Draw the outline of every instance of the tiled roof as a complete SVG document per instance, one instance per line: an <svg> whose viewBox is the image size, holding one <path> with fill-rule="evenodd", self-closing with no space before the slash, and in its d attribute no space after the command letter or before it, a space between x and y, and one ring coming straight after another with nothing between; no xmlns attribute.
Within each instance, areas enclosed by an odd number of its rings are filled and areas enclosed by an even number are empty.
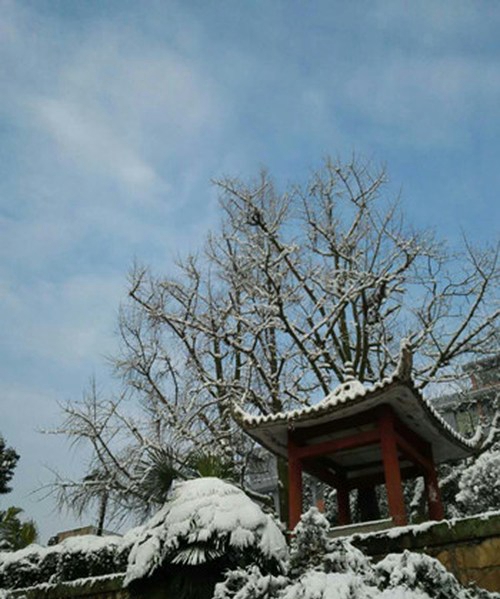
<svg viewBox="0 0 500 599"><path fill-rule="evenodd" d="M233 416L240 426L259 442L275 453L286 456L286 431L291 428L305 428L329 420L334 420L362 412L384 403L390 403L402 420L432 444L437 461L459 458L471 454L477 447L477 439L468 439L462 436L446 422L415 386L411 377L412 357L410 348L406 345L402 345L399 362L393 373L372 385L366 386L351 375L322 400L314 405L280 413L264 415L252 415L233 405Z"/></svg>

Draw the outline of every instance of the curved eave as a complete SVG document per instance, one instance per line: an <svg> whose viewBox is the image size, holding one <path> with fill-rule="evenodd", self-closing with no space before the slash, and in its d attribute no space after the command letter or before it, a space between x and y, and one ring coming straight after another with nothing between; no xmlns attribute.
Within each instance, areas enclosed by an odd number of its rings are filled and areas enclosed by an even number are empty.
<svg viewBox="0 0 500 599"><path fill-rule="evenodd" d="M233 411L233 415L238 424L254 439L273 453L286 458L288 430L295 429L306 429L312 426L362 413L382 404L389 404L404 423L431 444L435 463L464 458L472 454L478 449L476 443L463 437L444 420L414 386L411 381L404 381L394 376L353 394L330 395L322 401L312 406L290 412L263 416L251 416L237 408Z"/></svg>

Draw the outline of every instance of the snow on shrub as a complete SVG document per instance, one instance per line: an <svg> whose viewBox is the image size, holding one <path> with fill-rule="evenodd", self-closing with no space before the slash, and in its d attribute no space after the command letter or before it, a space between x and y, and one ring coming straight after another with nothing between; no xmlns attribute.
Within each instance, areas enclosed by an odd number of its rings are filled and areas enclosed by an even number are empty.
<svg viewBox="0 0 500 599"><path fill-rule="evenodd" d="M321 561L331 543L329 536L330 526L329 522L324 515L320 513L316 507L312 507L302 515L299 522L295 528L291 544L290 567L293 573L302 573L310 567L318 565Z"/></svg>
<svg viewBox="0 0 500 599"><path fill-rule="evenodd" d="M375 566L375 570L379 578L379 587L396 590L401 588L412 590L416 598L421 593L434 599L476 599L499 596L476 588L464 588L458 581L439 561L424 554L413 553L405 550L402 554L390 554Z"/></svg>
<svg viewBox="0 0 500 599"><path fill-rule="evenodd" d="M282 575L275 576L271 574L263 574L258 566L252 565L245 568L238 568L228 572L223 583L217 584L213 595L213 599L269 599L277 597L277 593L288 584L288 579Z"/></svg>
<svg viewBox="0 0 500 599"><path fill-rule="evenodd" d="M329 521L319 511L316 507L312 507L302 515L294 531L290 551L290 574L296 577L315 567L319 566L327 572L345 573L349 572L362 573L365 577L371 575L371 565L369 559L349 542L345 540L331 539L330 534L331 527Z"/></svg>
<svg viewBox="0 0 500 599"><path fill-rule="evenodd" d="M480 589L465 588L436 560L427 556L408 552L389 555L376 566L345 538L330 540L328 536L329 529L328 522L314 509L310 509L301 519L295 530L291 549L290 568L287 576L274 576L256 566L226 572L225 580L216 585L213 599L486 599L500 596Z"/></svg>
<svg viewBox="0 0 500 599"><path fill-rule="evenodd" d="M55 583L89 577L112 574L125 571L129 551L134 538L134 530L130 534L123 537L107 536L103 537L91 535L68 538L61 543L53 546L43 547L36 545L31 545L19 551L0 553L0 588L11 589L37 585L43 583Z"/></svg>
<svg viewBox="0 0 500 599"><path fill-rule="evenodd" d="M173 487L170 500L144 527L129 556L125 585L150 576L166 564L182 566L196 566L224 558L231 567L243 566L253 563L271 568L279 569L287 554L286 540L274 520L238 488L217 478L208 477L178 483Z"/></svg>
<svg viewBox="0 0 500 599"><path fill-rule="evenodd" d="M463 472L459 481L459 492L456 497L457 500L467 513L473 514L497 509L500 504L500 480L499 476L500 468L500 446L497 445L482 454L468 467Z"/></svg>
<svg viewBox="0 0 500 599"><path fill-rule="evenodd" d="M302 575L298 581L292 583L279 594L279 599L369 599L378 596L374 594L377 590L376 588L368 587L360 576L356 576L352 572L346 573L328 573L315 570L311 570Z"/></svg>
<svg viewBox="0 0 500 599"><path fill-rule="evenodd" d="M351 567L349 558L339 561L326 559L317 567L308 569L299 575L292 575L275 577L262 572L259 568L255 567L228 572L224 581L217 585L213 599L495 599L500 595L475 588L465 588L436 560L427 556L406 552L402 554L391 554L375 567L366 557L361 572L359 568L360 563L357 555ZM344 540L338 540L337 547L339 554L341 545L345 544L347 556L351 554L348 543ZM343 571L330 571L331 566L340 565Z"/></svg>

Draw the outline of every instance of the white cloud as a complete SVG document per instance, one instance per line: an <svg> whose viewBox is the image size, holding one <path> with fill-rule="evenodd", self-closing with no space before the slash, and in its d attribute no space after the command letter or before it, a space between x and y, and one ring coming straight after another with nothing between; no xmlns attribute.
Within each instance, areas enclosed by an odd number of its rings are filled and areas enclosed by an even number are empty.
<svg viewBox="0 0 500 599"><path fill-rule="evenodd" d="M148 45L147 40L136 40L132 46L123 44L123 32L111 31L109 35L89 38L83 49L70 58L60 71L50 96L30 97L30 103L41 127L57 144L62 154L71 160L78 169L116 178L134 194L141 190L153 194L165 194L168 188L163 175L159 174L158 156L162 166L167 159L179 164L219 118L218 101L214 83L205 77L196 66L166 48L154 52Z"/></svg>
<svg viewBox="0 0 500 599"><path fill-rule="evenodd" d="M122 183L134 187L140 187L147 190L152 188L159 183L159 178L153 167L142 160L133 149L117 136L105 122L98 122L95 117L84 113L84 107L61 100L41 98L33 101L34 108L48 132L58 143L62 152L73 160L80 169L96 169L99 173L118 178Z"/></svg>

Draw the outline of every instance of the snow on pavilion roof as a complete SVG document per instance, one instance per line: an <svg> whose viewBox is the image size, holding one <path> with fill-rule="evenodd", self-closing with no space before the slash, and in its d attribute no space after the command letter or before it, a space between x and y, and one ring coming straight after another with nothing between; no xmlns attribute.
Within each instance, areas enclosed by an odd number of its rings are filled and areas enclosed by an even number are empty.
<svg viewBox="0 0 500 599"><path fill-rule="evenodd" d="M402 344L399 362L394 372L389 376L368 387L350 376L317 404L283 413L255 416L247 413L237 406L233 406L233 416L237 423L254 439L273 453L287 458L288 430L305 431L311 427L364 413L383 404L389 404L396 413L400 420L432 446L435 463L467 457L477 449L478 439L466 439L448 424L414 385L411 375L412 363L411 349Z"/></svg>

